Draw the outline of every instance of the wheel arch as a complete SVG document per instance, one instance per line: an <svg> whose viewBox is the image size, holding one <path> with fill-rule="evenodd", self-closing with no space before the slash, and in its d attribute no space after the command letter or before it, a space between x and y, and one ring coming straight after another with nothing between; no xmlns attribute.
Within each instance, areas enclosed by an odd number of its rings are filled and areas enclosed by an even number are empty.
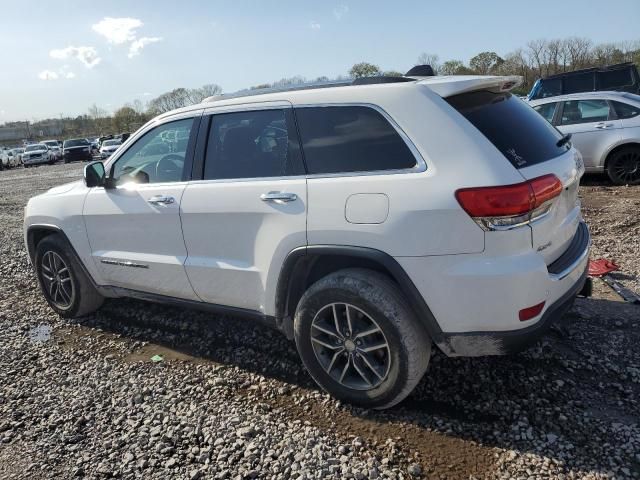
<svg viewBox="0 0 640 480"><path fill-rule="evenodd" d="M619 143L606 152L604 156L603 168L606 173L608 166L608 162L612 155L625 148L632 147L640 149L640 142L634 141L623 140L622 143Z"/></svg>
<svg viewBox="0 0 640 480"><path fill-rule="evenodd" d="M70 246L71 244L68 238L62 229L57 226L49 224L36 224L28 226L26 234L26 241L27 251L31 262L33 265L35 258L35 253L38 243L48 236L54 234L60 234Z"/></svg>
<svg viewBox="0 0 640 480"><path fill-rule="evenodd" d="M54 234L58 234L66 242L75 258L92 285L104 295L108 296L107 291L101 288L97 283L81 259L69 238L61 227L51 224L32 224L27 228L26 235L26 245L31 264L35 266L35 254L37 245L45 238Z"/></svg>
<svg viewBox="0 0 640 480"><path fill-rule="evenodd" d="M365 247L326 245L314 245L295 249L288 254L283 265L278 279L275 302L276 312L276 319L278 326L289 338L293 338L293 317L300 298L309 286L330 273L347 268L361 267L378 271L390 277L400 288L425 331L438 346L442 346L442 330L422 296L400 264L391 256L379 250Z"/></svg>

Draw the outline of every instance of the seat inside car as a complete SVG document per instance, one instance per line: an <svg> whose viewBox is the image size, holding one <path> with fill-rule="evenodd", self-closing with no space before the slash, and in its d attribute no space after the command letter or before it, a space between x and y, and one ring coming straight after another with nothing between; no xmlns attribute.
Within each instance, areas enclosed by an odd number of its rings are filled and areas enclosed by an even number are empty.
<svg viewBox="0 0 640 480"><path fill-rule="evenodd" d="M578 122L582 120L582 113L578 106L578 103L574 101L570 101L565 103L563 113L563 123L574 123Z"/></svg>

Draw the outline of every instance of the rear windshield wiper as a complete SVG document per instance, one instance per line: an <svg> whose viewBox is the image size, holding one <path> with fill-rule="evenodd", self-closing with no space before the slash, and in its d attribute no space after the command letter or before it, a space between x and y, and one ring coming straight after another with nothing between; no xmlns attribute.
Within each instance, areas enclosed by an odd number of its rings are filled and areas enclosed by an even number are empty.
<svg viewBox="0 0 640 480"><path fill-rule="evenodd" d="M570 133L565 135L562 138L557 141L556 145L557 147L561 147L568 143L569 143L570 140L572 136L572 134Z"/></svg>

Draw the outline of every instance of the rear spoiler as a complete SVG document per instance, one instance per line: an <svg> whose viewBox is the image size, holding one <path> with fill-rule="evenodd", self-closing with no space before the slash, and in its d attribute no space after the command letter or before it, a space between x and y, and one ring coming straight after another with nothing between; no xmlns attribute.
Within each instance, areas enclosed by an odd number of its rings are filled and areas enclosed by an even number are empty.
<svg viewBox="0 0 640 480"><path fill-rule="evenodd" d="M521 76L441 76L439 77L430 77L419 81L419 84L426 86L439 95L444 98L463 93L480 90L487 90L497 93L509 91L522 84L523 80Z"/></svg>

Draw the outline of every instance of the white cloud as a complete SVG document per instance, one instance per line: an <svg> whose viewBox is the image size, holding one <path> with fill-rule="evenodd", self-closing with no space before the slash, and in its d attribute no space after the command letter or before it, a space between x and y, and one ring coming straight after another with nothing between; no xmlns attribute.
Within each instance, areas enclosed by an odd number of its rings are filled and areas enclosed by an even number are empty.
<svg viewBox="0 0 640 480"><path fill-rule="evenodd" d="M93 25L92 28L95 32L105 37L108 41L110 43L118 45L135 40L136 36L136 29L142 26L143 22L139 19L126 17L120 18L105 17L99 22Z"/></svg>
<svg viewBox="0 0 640 480"><path fill-rule="evenodd" d="M309 27L313 30L318 30L322 27L321 26L318 22L314 21L311 21L309 25Z"/></svg>
<svg viewBox="0 0 640 480"><path fill-rule="evenodd" d="M67 79L72 79L76 76L74 72L69 72L71 71L64 73L64 77Z"/></svg>
<svg viewBox="0 0 640 480"><path fill-rule="evenodd" d="M63 49L54 49L49 52L50 57L56 59L65 59L74 58L80 61L88 68L92 68L102 61L94 47L86 46L74 47L76 46L70 46Z"/></svg>
<svg viewBox="0 0 640 480"><path fill-rule="evenodd" d="M38 77L42 80L57 80L59 77L57 73L53 71L48 70L44 70L38 74Z"/></svg>
<svg viewBox="0 0 640 480"><path fill-rule="evenodd" d="M344 5L340 5L335 8L334 7L333 13L336 19L339 21L345 16L346 16L349 11L349 7L348 6L343 4Z"/></svg>
<svg viewBox="0 0 640 480"><path fill-rule="evenodd" d="M128 56L129 58L133 58L134 56L139 55L142 50L146 45L158 42L162 40L162 37L141 37L141 38L134 40L130 45Z"/></svg>

